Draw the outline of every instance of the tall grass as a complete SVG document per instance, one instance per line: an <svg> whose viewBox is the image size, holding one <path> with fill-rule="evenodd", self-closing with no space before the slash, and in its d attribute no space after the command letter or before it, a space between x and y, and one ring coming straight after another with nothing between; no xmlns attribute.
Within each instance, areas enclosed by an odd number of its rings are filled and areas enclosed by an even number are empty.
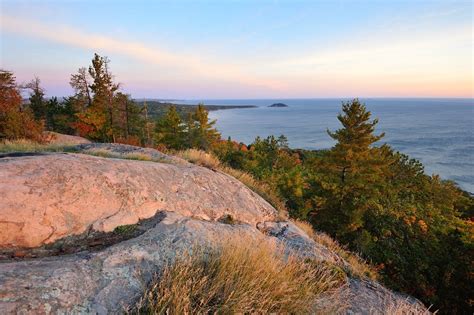
<svg viewBox="0 0 474 315"><path fill-rule="evenodd" d="M184 159L194 164L206 167L211 169L218 170L235 178L244 184L253 191L259 195L277 209L281 218L283 219L288 217L288 212L285 204L273 189L267 184L256 179L250 174L246 172L232 168L221 163L217 157L210 153L204 151L192 149L176 152L175 155Z"/></svg>
<svg viewBox="0 0 474 315"><path fill-rule="evenodd" d="M68 146L63 144L47 144L34 141L26 139L20 139L16 140L8 140L0 141L0 153L23 152L61 152L65 150Z"/></svg>
<svg viewBox="0 0 474 315"><path fill-rule="evenodd" d="M285 256L283 248L270 240L257 240L247 237L236 239L225 239L215 250L207 251L194 248L192 254L184 254L173 264L166 267L160 277L155 278L130 313L149 314L191 314L278 313L310 314L315 312L322 313L333 313L346 307L344 301L338 297L338 293L345 284L345 279L327 265L304 261L292 256Z"/></svg>
<svg viewBox="0 0 474 315"><path fill-rule="evenodd" d="M377 279L377 271L362 258L358 255L347 250L335 240L325 233L314 231L310 223L299 220L293 220L294 223L316 242L328 248L331 252L335 253L343 259L343 261L338 262L338 266L347 272L351 276L361 278L368 278L373 280Z"/></svg>
<svg viewBox="0 0 474 315"><path fill-rule="evenodd" d="M390 298L390 301L385 301L384 306L385 304L385 311L381 314L392 315L424 315L437 314L438 311L430 310L430 308L426 308L420 303L413 303L406 299L405 300L399 299L395 300ZM374 315L382 313L378 310L371 310L369 314Z"/></svg>
<svg viewBox="0 0 474 315"><path fill-rule="evenodd" d="M221 162L217 157L210 153L201 150L193 149L188 149L176 152L173 154L194 164L198 165L212 169L217 169L221 166Z"/></svg>
<svg viewBox="0 0 474 315"><path fill-rule="evenodd" d="M144 153L140 152L130 152L126 153L114 152L107 149L101 148L89 148L91 149L81 150L79 153L96 156L105 158L109 158L124 159L131 160L148 161L164 163L170 163L170 161L164 158L160 157L156 158L149 154Z"/></svg>

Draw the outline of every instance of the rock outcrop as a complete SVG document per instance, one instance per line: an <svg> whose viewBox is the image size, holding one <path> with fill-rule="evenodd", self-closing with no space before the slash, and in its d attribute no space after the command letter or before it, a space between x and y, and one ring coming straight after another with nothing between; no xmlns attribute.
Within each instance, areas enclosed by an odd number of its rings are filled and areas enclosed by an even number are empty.
<svg viewBox="0 0 474 315"><path fill-rule="evenodd" d="M134 224L140 220L154 216L160 210L173 211L185 216L214 221L226 215L230 215L236 220L254 225L258 222L275 219L278 213L272 206L234 178L225 174L188 164L182 165L118 159L110 159L80 154L47 154L21 157L5 157L0 159L0 194L2 198L0 205L0 247L36 247L72 235L78 235L89 229L108 232L121 225Z"/></svg>
<svg viewBox="0 0 474 315"><path fill-rule="evenodd" d="M69 145L88 144L92 142L82 137L63 134L58 133L50 131L45 131L43 135L45 142L49 143L50 144Z"/></svg>
<svg viewBox="0 0 474 315"><path fill-rule="evenodd" d="M30 155L0 158L0 250L22 249L69 244L77 238L82 240L88 236L115 230L127 225L139 222L139 231L98 248L81 248L45 257L0 259L0 314L31 313L37 314L92 313L97 314L120 313L135 302L150 279L183 252L195 245L212 246L227 237L237 238L242 237L263 238L284 244L287 251L302 257L333 263L343 259L322 245L317 243L294 224L280 219L276 210L261 198L235 179L225 174L193 165L154 150L118 145L85 144L77 147L74 152L100 150L111 153L115 157L130 158L130 153L140 153L150 157L153 161L143 161L98 157L75 153ZM349 279L343 293L347 300L347 314L384 313L389 305L408 303L415 309L426 310L418 302L388 290L376 282L364 279Z"/></svg>

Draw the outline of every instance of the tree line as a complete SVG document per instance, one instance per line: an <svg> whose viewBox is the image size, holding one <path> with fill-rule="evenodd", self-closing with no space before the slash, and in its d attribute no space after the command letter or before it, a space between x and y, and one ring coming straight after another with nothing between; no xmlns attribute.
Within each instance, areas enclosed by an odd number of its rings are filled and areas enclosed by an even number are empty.
<svg viewBox="0 0 474 315"><path fill-rule="evenodd" d="M178 115L176 108L172 106L165 116L154 119L149 115L147 105L139 106L130 96L121 90L121 84L116 82L110 68L110 59L95 54L90 66L81 68L70 77L70 85L74 91L73 95L60 100L56 96L47 100L40 79L36 77L27 84L18 84L12 72L0 70L0 139L11 139L28 138L41 141L43 130L82 136L94 141L122 143L145 146L154 146L159 145L178 149L186 147L194 147L207 150L213 142L220 139L220 135L213 126L215 122L209 121L207 109L201 103L194 111L189 113L184 119ZM28 104L24 104L20 93L25 90L29 92ZM184 125L182 120L187 121Z"/></svg>
<svg viewBox="0 0 474 315"><path fill-rule="evenodd" d="M474 202L471 195L463 191L453 182L425 174L423 166L420 162L394 150L388 145L376 145L385 134L376 134L377 119L371 119L371 114L363 104L356 99L343 104L339 119L342 128L327 134L337 142L331 149L314 151L290 149L285 136L258 138L250 145L222 139L204 106L199 104L193 112L181 114L172 106L160 117L151 120L146 104L140 106L123 92L111 73L109 59L96 54L88 68L81 68L71 76L70 84L75 94L60 101L56 98L46 99L38 77L23 86L19 86L11 72L0 70L0 138L7 139L27 138L40 140L43 129L82 136L95 141L125 143L174 150L195 148L211 152L227 165L247 172L273 189L285 203L292 218L309 221L314 227L331 235L354 251L358 252L375 266L383 282L394 289L414 296L444 313L473 313L473 288L474 262L473 224ZM30 90L29 106L22 103L20 89Z"/></svg>

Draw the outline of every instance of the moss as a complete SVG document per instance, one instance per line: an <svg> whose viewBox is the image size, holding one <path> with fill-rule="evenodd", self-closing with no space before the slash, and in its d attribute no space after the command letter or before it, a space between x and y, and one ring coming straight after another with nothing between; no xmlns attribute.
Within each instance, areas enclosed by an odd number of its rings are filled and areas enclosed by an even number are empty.
<svg viewBox="0 0 474 315"><path fill-rule="evenodd" d="M114 230L113 232L117 234L124 235L130 234L134 233L137 228L137 226L136 224L133 224L129 225L125 225L117 226Z"/></svg>

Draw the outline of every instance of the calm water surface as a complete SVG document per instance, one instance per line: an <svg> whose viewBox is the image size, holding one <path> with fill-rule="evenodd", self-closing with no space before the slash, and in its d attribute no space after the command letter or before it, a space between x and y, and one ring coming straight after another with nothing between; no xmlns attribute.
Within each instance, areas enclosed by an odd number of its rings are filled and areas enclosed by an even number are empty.
<svg viewBox="0 0 474 315"><path fill-rule="evenodd" d="M393 148L421 161L425 166L425 171L429 174L440 174L442 178L454 180L465 190L474 192L474 103L472 99L361 99L372 113L372 117L379 117L377 132L385 132L386 136L380 142L390 144ZM327 134L326 129L335 130L341 127L336 115L340 112L342 99L292 99L260 100L201 100L185 101L185 103L194 104L200 101L210 105L255 105L260 107L249 109L233 109L210 112L210 117L217 120L217 128L225 139L230 136L235 140L249 144L258 136L278 135L283 134L288 137L291 148L318 149L329 148L335 143ZM271 108L267 106L277 102L282 102L290 106L285 108Z"/></svg>

